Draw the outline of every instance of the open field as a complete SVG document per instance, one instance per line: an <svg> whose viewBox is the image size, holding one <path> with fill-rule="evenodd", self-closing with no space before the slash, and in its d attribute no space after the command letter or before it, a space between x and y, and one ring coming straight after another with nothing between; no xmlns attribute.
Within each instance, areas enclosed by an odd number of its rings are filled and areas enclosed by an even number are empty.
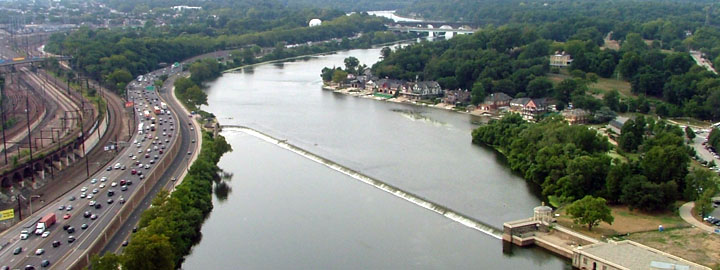
<svg viewBox="0 0 720 270"><path fill-rule="evenodd" d="M631 234L626 238L678 256L716 269L720 266L720 235L708 233L698 228L679 228L663 231L665 232L651 231Z"/></svg>
<svg viewBox="0 0 720 270"><path fill-rule="evenodd" d="M663 225L666 228L680 228L690 226L686 223L676 214L671 212L651 214L645 213L635 210L630 210L624 206L611 207L613 215L615 219L612 225L602 223L591 231L588 231L586 226L574 224L571 218L565 214L564 210L558 211L562 214L558 219L558 223L562 225L573 229L584 234L600 239L624 234L640 232L656 231L659 225Z"/></svg>

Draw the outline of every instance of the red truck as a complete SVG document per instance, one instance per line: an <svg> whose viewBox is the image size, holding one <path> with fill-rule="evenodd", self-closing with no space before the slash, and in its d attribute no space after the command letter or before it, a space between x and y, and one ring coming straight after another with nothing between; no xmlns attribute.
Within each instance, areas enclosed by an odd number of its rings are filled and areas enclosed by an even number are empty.
<svg viewBox="0 0 720 270"><path fill-rule="evenodd" d="M48 228L53 225L56 221L56 217L55 213L50 213L41 218L40 220L37 224L35 233L36 235L40 235Z"/></svg>

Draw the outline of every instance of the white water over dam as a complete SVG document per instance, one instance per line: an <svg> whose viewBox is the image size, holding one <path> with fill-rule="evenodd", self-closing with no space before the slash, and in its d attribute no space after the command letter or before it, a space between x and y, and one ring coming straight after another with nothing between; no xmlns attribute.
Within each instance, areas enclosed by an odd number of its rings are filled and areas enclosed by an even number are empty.
<svg viewBox="0 0 720 270"><path fill-rule="evenodd" d="M447 218L468 227L484 233L499 240L503 239L501 230L452 210L436 203L430 201L374 178L368 176L310 152L292 144L287 142L287 140L278 139L262 132L246 126L236 125L222 125L221 127L225 129L236 129L250 135L276 145L320 164L349 176L355 179L379 189L426 209L430 210Z"/></svg>

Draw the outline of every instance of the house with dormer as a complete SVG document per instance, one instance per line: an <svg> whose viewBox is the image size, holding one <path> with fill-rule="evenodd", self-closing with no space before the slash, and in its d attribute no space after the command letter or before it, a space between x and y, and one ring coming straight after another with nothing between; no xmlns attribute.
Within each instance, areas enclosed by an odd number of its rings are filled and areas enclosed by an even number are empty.
<svg viewBox="0 0 720 270"><path fill-rule="evenodd" d="M442 96L443 91L438 82L434 81L420 81L418 82L408 83L406 87L400 92L400 95L410 100L425 100L434 98Z"/></svg>

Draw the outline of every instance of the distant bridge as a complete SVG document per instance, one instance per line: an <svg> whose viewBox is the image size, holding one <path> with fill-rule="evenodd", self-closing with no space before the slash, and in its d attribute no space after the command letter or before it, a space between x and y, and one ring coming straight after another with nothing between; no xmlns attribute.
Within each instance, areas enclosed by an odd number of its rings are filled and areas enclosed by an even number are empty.
<svg viewBox="0 0 720 270"><path fill-rule="evenodd" d="M401 32L406 32L429 33L430 37L440 36L444 36L445 38L449 39L456 35L465 34L472 34L477 30L468 26L462 26L455 28L452 26L447 24L436 27L432 24L418 23L414 26L410 26L395 24L397 25L387 25L388 30L392 31Z"/></svg>
<svg viewBox="0 0 720 270"><path fill-rule="evenodd" d="M43 62L52 57L33 57L35 58L31 58L17 61L7 61L0 63L0 67L11 66L29 63L39 62ZM64 61L72 59L72 57L68 56L59 56L53 58L56 59L60 61Z"/></svg>

